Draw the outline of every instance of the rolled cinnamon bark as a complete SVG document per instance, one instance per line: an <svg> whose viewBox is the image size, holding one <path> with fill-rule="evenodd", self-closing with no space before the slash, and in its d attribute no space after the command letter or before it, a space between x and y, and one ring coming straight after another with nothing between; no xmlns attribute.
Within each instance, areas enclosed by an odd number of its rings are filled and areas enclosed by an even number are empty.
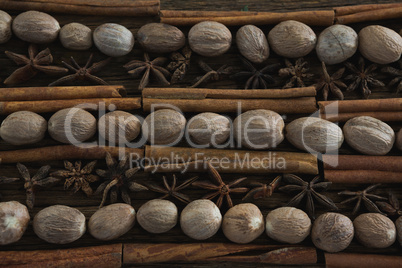
<svg viewBox="0 0 402 268"><path fill-rule="evenodd" d="M332 122L345 122L355 117L364 116L370 116L382 121L389 122L395 122L402 121L402 111L388 112L384 112L378 111L380 112L362 112L350 113L328 114L320 114L320 118L325 119Z"/></svg>
<svg viewBox="0 0 402 268"><path fill-rule="evenodd" d="M320 108L320 113L326 114L347 113L370 112L376 112L380 111L383 112L388 111L386 112L397 111L402 111L402 98L391 98L389 99L380 99L358 100L353 100L331 101L322 101L318 102L319 110Z"/></svg>
<svg viewBox="0 0 402 268"><path fill-rule="evenodd" d="M336 17L337 16L341 16L350 14L363 12L375 10L384 9L395 8L402 7L402 3L391 3L387 4L375 4L359 5L345 6L335 7L334 9Z"/></svg>
<svg viewBox="0 0 402 268"><path fill-rule="evenodd" d="M401 267L402 261L402 257L400 256L379 255L371 254L344 253L339 253L333 254L329 253L325 253L325 257L326 267L329 268L374 268L383 267L392 268Z"/></svg>
<svg viewBox="0 0 402 268"><path fill-rule="evenodd" d="M370 21L375 21L389 19L393 19L402 18L402 6L398 7L396 7L385 9L379 9L362 12L355 13L347 15L339 16L336 17L335 22L341 24L347 24L363 22Z"/></svg>
<svg viewBox="0 0 402 268"><path fill-rule="evenodd" d="M378 170L324 170L324 178L328 181L335 183L350 184L361 184L382 183L402 183L402 172L376 171Z"/></svg>
<svg viewBox="0 0 402 268"><path fill-rule="evenodd" d="M353 155L322 155L324 170L374 170L381 171L398 172L402 172L402 156L375 156ZM336 164L336 166L333 165Z"/></svg>

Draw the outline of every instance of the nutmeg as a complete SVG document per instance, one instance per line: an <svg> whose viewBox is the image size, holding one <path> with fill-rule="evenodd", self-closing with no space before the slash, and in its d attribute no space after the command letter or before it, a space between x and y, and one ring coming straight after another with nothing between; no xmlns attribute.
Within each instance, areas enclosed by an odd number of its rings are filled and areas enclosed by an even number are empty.
<svg viewBox="0 0 402 268"><path fill-rule="evenodd" d="M60 31L59 38L63 46L68 49L75 50L85 50L89 49L92 45L92 32L90 28L82 24L78 23L70 23L63 26Z"/></svg>
<svg viewBox="0 0 402 268"><path fill-rule="evenodd" d="M350 244L353 239L354 235L354 227L352 221L347 217L341 214L337 213L326 213L319 216L315 221L312 228L311 235L312 240L315 246L325 251L330 252L338 252L343 250L347 248Z"/></svg>
<svg viewBox="0 0 402 268"><path fill-rule="evenodd" d="M340 148L343 142L344 138L341 128L337 125L329 121L322 119L314 117L303 117L293 121L286 126L286 137L289 142L296 147L301 150L309 152L314 152L323 153L330 152L336 150Z"/></svg>
<svg viewBox="0 0 402 268"><path fill-rule="evenodd" d="M261 235L264 231L264 221L263 216L261 212L257 206L251 203L242 203L244 204L239 204L229 209L224 216L222 224L222 229L225 236L231 241L236 243L245 244L251 242Z"/></svg>
<svg viewBox="0 0 402 268"><path fill-rule="evenodd" d="M46 208L38 212L35 216L33 222L33 228L36 235L40 238L44 240L49 243L60 244L65 244L73 242L80 238L84 234L86 229L85 222L85 216L77 209L62 205L55 205Z"/></svg>
<svg viewBox="0 0 402 268"><path fill-rule="evenodd" d="M6 43L10 39L12 34L11 30L11 26L12 18L9 14L1 10L0 11L0 44Z"/></svg>
<svg viewBox="0 0 402 268"><path fill-rule="evenodd" d="M209 57L214 57L219 56L223 54L228 51L231 45L232 37L231 33L227 27L221 23L212 21L203 21L193 26L190 30L188 34L189 44L191 49L202 56Z"/></svg>
<svg viewBox="0 0 402 268"><path fill-rule="evenodd" d="M38 142L44 138L47 128L47 123L45 119L41 116L35 113L28 111L19 111L11 114L5 118L0 127L0 137L7 142L14 145L21 145L32 144Z"/></svg>
<svg viewBox="0 0 402 268"><path fill-rule="evenodd" d="M96 120L94 116L88 112L82 109L73 107L75 108L67 108L59 111L52 115L48 123L48 130L51 137L56 140L63 143L74 143L86 141L94 135L96 131Z"/></svg>
<svg viewBox="0 0 402 268"><path fill-rule="evenodd" d="M398 218L395 223L396 228L397 232L397 238L401 246L402 246L402 216Z"/></svg>
<svg viewBox="0 0 402 268"><path fill-rule="evenodd" d="M396 146L401 152L402 150L402 127L398 132L396 136Z"/></svg>
<svg viewBox="0 0 402 268"><path fill-rule="evenodd" d="M135 209L131 206L127 204L121 203L116 203L101 208L94 213L91 217L88 223L88 229L91 235L97 239L105 241L113 240L121 236L126 233L134 226L135 222Z"/></svg>
<svg viewBox="0 0 402 268"><path fill-rule="evenodd" d="M178 217L178 210L176 206L173 202L166 200L158 199L154 199L147 202L140 207L137 214L137 220L141 227L147 231L154 234L163 233L168 231L174 227L177 223Z"/></svg>
<svg viewBox="0 0 402 268"><path fill-rule="evenodd" d="M129 142L135 139L139 135L141 128L141 124L137 117L127 112L121 111L114 111L104 114L99 120L98 125L99 133L104 139L118 143L124 143Z"/></svg>
<svg viewBox="0 0 402 268"><path fill-rule="evenodd" d="M174 26L163 23L150 23L146 24L139 29L137 33L137 40L144 49L149 52L154 53L168 53L176 51L183 47L185 44L186 39L182 31Z"/></svg>
<svg viewBox="0 0 402 268"><path fill-rule="evenodd" d="M387 217L381 214L377 213L366 213L358 216L353 222L355 230L355 234L358 241L363 245L367 247L374 248L386 248L390 246L395 242L396 238L396 228L394 223Z"/></svg>
<svg viewBox="0 0 402 268"><path fill-rule="evenodd" d="M15 35L22 40L27 42L41 44L50 43L56 40L60 30L60 26L57 20L53 17L48 14L42 12L34 11L28 11L20 14L15 18L12 24L12 29Z"/></svg>
<svg viewBox="0 0 402 268"><path fill-rule="evenodd" d="M267 39L265 35L261 29L253 25L245 25L238 30L236 34L236 44L240 52L245 58L254 63L259 64L264 62L269 56L269 47Z"/></svg>
<svg viewBox="0 0 402 268"><path fill-rule="evenodd" d="M245 147L252 149L265 149L274 148L283 141L284 137L283 130L284 126L284 122L281 116L275 112L263 109L256 110L251 110L241 114L234 120L234 136L238 143Z"/></svg>
<svg viewBox="0 0 402 268"><path fill-rule="evenodd" d="M369 60L375 63L382 64L388 64L396 61L401 58L402 48L402 37L396 32L391 29L378 25L371 25L364 28L360 31L358 35L359 39L359 50L362 55Z"/></svg>
<svg viewBox="0 0 402 268"><path fill-rule="evenodd" d="M318 55L319 60L323 62L328 65L341 63L354 55L357 50L358 46L358 36L356 32L351 27L344 25L337 24L327 28L319 35L316 47L317 57Z"/></svg>
<svg viewBox="0 0 402 268"><path fill-rule="evenodd" d="M230 122L228 118L224 116L215 113L206 112L197 115L190 119L188 125L188 132L191 138L191 140L197 144L202 145L208 146L213 145L218 145L223 143L229 138L230 134Z"/></svg>
<svg viewBox="0 0 402 268"><path fill-rule="evenodd" d="M131 51L134 45L134 37L130 30L123 26L118 24L112 23L106 23L101 25L96 28L93 34L93 38L95 45L100 51L106 55L113 57L118 57L126 55Z"/></svg>
<svg viewBox="0 0 402 268"><path fill-rule="evenodd" d="M284 243L296 244L302 242L310 233L311 225L311 221L307 214L303 211L299 209L291 207L282 207L269 212L266 218L266 232L269 237L277 241Z"/></svg>
<svg viewBox="0 0 402 268"><path fill-rule="evenodd" d="M21 239L28 225L30 218L27 207L24 205L16 201L11 201L7 202L0 202L0 245L5 245L10 244L16 242Z"/></svg>
<svg viewBox="0 0 402 268"><path fill-rule="evenodd" d="M393 130L390 126L383 122L379 120L369 116L361 116L350 119L346 122L343 128L344 133L346 142L353 148L358 151L364 154L373 155L384 155L388 153L392 148L395 140L395 134Z"/></svg>
<svg viewBox="0 0 402 268"><path fill-rule="evenodd" d="M178 143L183 136L186 124L186 120L184 116L180 113L174 110L168 109L162 109L154 112L148 115L145 119L142 126L142 131L144 136L151 144L160 145L174 144Z"/></svg>
<svg viewBox="0 0 402 268"><path fill-rule="evenodd" d="M202 199L193 201L186 206L183 210L180 217L180 222L181 228L184 233L191 238L198 240L204 240L209 238L216 234L219 229L221 225L222 220L222 216L218 207L211 201L207 199Z"/></svg>
<svg viewBox="0 0 402 268"><path fill-rule="evenodd" d="M305 24L297 21L292 20L288 20L282 22L277 25L269 32L268 37L268 41L270 46L274 52L281 56L289 58L294 58L306 56L308 54L315 48L317 38L315 34L311 28Z"/></svg>

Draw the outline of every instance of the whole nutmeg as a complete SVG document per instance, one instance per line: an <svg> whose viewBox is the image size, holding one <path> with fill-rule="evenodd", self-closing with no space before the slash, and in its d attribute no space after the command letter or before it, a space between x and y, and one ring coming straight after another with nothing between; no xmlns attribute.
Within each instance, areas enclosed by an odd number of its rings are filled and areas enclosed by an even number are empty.
<svg viewBox="0 0 402 268"><path fill-rule="evenodd" d="M311 221L307 214L303 211L299 209L292 207L282 207L272 211L267 215L266 220L266 232L269 237L275 240L283 243L287 243L294 244L302 242L310 233L311 225Z"/></svg>
<svg viewBox="0 0 402 268"><path fill-rule="evenodd" d="M142 131L145 138L152 144L160 145L175 144L179 142L182 137L184 133L186 124L186 120L184 116L180 113L174 110L168 109L162 109L154 112L147 116L144 121L142 127Z"/></svg>
<svg viewBox="0 0 402 268"><path fill-rule="evenodd" d="M137 117L127 112L121 111L114 111L104 114L99 120L98 125L99 133L104 139L118 143L124 143L129 142L135 139L139 135L141 128L141 124Z"/></svg>
<svg viewBox="0 0 402 268"><path fill-rule="evenodd" d="M263 149L274 148L283 141L284 137L283 130L284 126L284 122L281 116L275 112L263 109L256 110L252 110L241 114L234 120L234 136L238 143L248 148L255 149Z"/></svg>
<svg viewBox="0 0 402 268"><path fill-rule="evenodd" d="M229 138L230 134L230 122L228 118L224 116L215 113L206 112L197 115L190 119L188 125L188 132L191 138L196 144L209 146L212 145L218 145L223 143Z"/></svg>
<svg viewBox="0 0 402 268"><path fill-rule="evenodd" d="M163 23L150 23L146 24L139 29L137 33L137 40L144 49L149 52L154 53L168 53L173 52L178 50L184 46L186 41L185 36L181 30L174 26Z"/></svg>
<svg viewBox="0 0 402 268"><path fill-rule="evenodd" d="M0 11L0 44L6 43L10 39L12 34L11 30L11 26L12 18L9 14L1 10Z"/></svg>
<svg viewBox="0 0 402 268"><path fill-rule="evenodd" d="M88 112L82 109L73 107L75 108L67 108L59 111L52 115L48 122L48 130L51 137L56 140L63 143L71 143L73 144L85 141L92 137L96 131L96 120L94 116Z"/></svg>
<svg viewBox="0 0 402 268"><path fill-rule="evenodd" d="M57 244L65 244L73 242L80 238L86 232L85 216L77 209L62 205L55 205L46 208L38 212L35 216L33 222L33 228L36 235L47 242Z"/></svg>
<svg viewBox="0 0 402 268"><path fill-rule="evenodd" d="M318 55L319 60L323 62L328 65L341 63L354 55L357 50L358 46L358 36L356 32L351 27L344 25L337 24L327 28L319 35L316 47L317 57Z"/></svg>
<svg viewBox="0 0 402 268"><path fill-rule="evenodd" d="M197 24L193 26L190 30L188 34L189 44L191 49L195 52L202 56L209 57L213 57L221 55L228 51L231 45L232 37L231 33L228 28L224 25L218 22L210 21L205 21Z"/></svg>
<svg viewBox="0 0 402 268"><path fill-rule="evenodd" d="M222 229L225 236L231 241L237 243L243 244L248 243L254 240L261 235L264 231L264 221L263 216L261 212L257 206L251 203L242 203L244 204L239 204L229 209L224 216L222 224Z"/></svg>
<svg viewBox="0 0 402 268"><path fill-rule="evenodd" d="M107 241L115 239L121 236L126 233L134 226L135 222L135 209L131 206L127 204L120 203L116 203L101 208L94 213L91 217L88 223L88 229L91 235L97 239Z"/></svg>
<svg viewBox="0 0 402 268"><path fill-rule="evenodd" d="M92 32L90 28L82 24L78 23L70 23L63 26L60 31L59 38L63 46L68 49L75 50L85 50L89 49L92 45Z"/></svg>
<svg viewBox="0 0 402 268"><path fill-rule="evenodd" d="M396 228L397 232L397 238L401 246L402 246L402 216L398 218L395 223Z"/></svg>
<svg viewBox="0 0 402 268"><path fill-rule="evenodd" d="M193 201L186 206L183 210L180 217L180 223L182 231L188 236L193 239L200 240L204 240L209 238L216 234L219 229L221 225L222 220L222 216L218 207L211 201L207 199Z"/></svg>
<svg viewBox="0 0 402 268"><path fill-rule="evenodd" d="M23 235L28 225L30 218L27 207L24 205L16 201L11 201L7 202L0 202L0 245L5 245L13 243L18 241Z"/></svg>
<svg viewBox="0 0 402 268"><path fill-rule="evenodd" d="M343 250L347 248L353 239L354 235L354 227L352 221L347 217L341 214L337 213L326 213L319 216L315 221L312 228L311 235L312 240L315 246L325 251L330 252L338 252Z"/></svg>
<svg viewBox="0 0 402 268"><path fill-rule="evenodd" d="M278 24L269 32L268 37L268 41L270 46L274 52L281 56L289 58L294 58L306 56L308 54L315 48L317 38L315 34L311 28L305 24L297 21L292 20L288 20Z"/></svg>
<svg viewBox="0 0 402 268"><path fill-rule="evenodd" d="M157 234L166 232L170 230L177 224L178 216L178 210L176 206L173 202L166 200L158 199L154 199L147 202L140 207L137 214L137 220L141 227L148 231L148 232Z"/></svg>
<svg viewBox="0 0 402 268"><path fill-rule="evenodd" d="M401 152L402 150L402 127L398 132L396 136L396 146Z"/></svg>
<svg viewBox="0 0 402 268"><path fill-rule="evenodd" d="M359 50L362 55L369 60L375 63L382 64L388 64L397 61L401 57L402 49L402 37L396 32L391 29L378 25L372 25L364 28L358 33L359 39Z"/></svg>
<svg viewBox="0 0 402 268"><path fill-rule="evenodd" d="M254 63L259 64L264 62L269 56L269 47L267 39L265 35L261 29L253 25L245 25L238 30L236 34L236 44L240 52L245 58Z"/></svg>
<svg viewBox="0 0 402 268"><path fill-rule="evenodd" d="M20 14L15 18L12 25L12 29L15 35L22 40L27 42L41 44L51 43L57 39L58 34L60 30L60 26L57 20L53 17L48 14L42 12L34 11L28 11Z"/></svg>
<svg viewBox="0 0 402 268"><path fill-rule="evenodd" d="M344 141L344 137L341 128L337 125L329 121L322 119L314 117L303 117L293 121L286 126L286 137L289 142L300 150L304 150L308 152L315 152L324 153L333 151L339 149Z"/></svg>
<svg viewBox="0 0 402 268"><path fill-rule="evenodd" d="M35 113L28 111L19 111L11 114L5 118L0 127L0 137L7 142L14 145L21 145L32 144L38 142L44 138L47 128L47 123L45 119L41 116Z"/></svg>
<svg viewBox="0 0 402 268"><path fill-rule="evenodd" d="M107 23L101 25L96 28L93 34L93 38L95 45L100 51L106 55L113 57L117 57L127 55L133 49L134 43L134 37L130 30L123 26L118 24L112 23Z"/></svg>
<svg viewBox="0 0 402 268"><path fill-rule="evenodd" d="M396 238L396 228L394 223L387 217L381 214L377 213L366 213L358 216L353 222L355 230L355 234L358 241L363 245L367 247L374 248L386 248L390 246L395 242Z"/></svg>
<svg viewBox="0 0 402 268"><path fill-rule="evenodd" d="M346 142L353 148L358 151L364 154L373 155L384 155L388 153L392 148L395 140L395 134L393 130L390 126L383 122L379 120L369 116L361 116L350 119L346 122L343 128L344 133Z"/></svg>

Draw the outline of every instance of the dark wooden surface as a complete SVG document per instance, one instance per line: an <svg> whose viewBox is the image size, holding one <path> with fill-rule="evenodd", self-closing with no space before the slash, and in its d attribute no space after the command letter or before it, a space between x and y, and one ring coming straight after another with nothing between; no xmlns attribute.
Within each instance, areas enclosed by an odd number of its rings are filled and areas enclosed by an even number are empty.
<svg viewBox="0 0 402 268"><path fill-rule="evenodd" d="M239 10L247 5L250 11L277 11L323 9L341 5L379 3L379 1L330 1L326 0L314 1L238 1L222 0L213 2L209 1L162 0L161 9L212 10ZM178 225L172 230L164 234L154 235L148 233L137 224L132 230L115 241L107 242L100 242L93 238L87 233L76 242L66 245L51 245L39 239L34 233L31 224L21 240L14 244L1 247L0 250L26 250L64 248L89 246L120 242L127 243L134 242L155 243L172 242L181 243L196 242L183 234ZM75 207L82 211L88 219L96 211L101 199L100 196L87 197L81 192L72 195L71 191L64 191L63 186L59 185L51 189L45 189L37 193L35 208L30 212L32 219L39 210L51 205L60 204ZM122 65L133 59L142 59L142 51L136 43L134 49L128 56L113 59L110 65L98 74L110 84L122 84L126 87L130 96L140 96L137 86L140 80L133 80L126 72ZM157 18L99 17L67 15L54 15L61 25L73 22L80 22L94 29L102 23L111 22L122 24L131 30L135 34L141 26L148 22L157 21ZM81 64L85 64L87 57L94 52L94 62L107 58L94 47L90 51L78 52L68 51L61 46L61 42L57 41L49 45L54 57L54 63L60 66L62 60L67 61L72 56ZM9 42L0 46L0 78L2 82L17 66L3 54L5 50L26 54L28 45L14 37ZM25 204L25 194L22 181L0 186L3 201L15 200ZM271 198L255 201L262 211L265 217L269 211L286 204L292 196L276 191ZM204 60L216 69L223 64L233 65L237 70L241 69L235 44L224 56ZM401 254L401 248L396 244L386 249L369 249L359 245L355 240L344 252L355 252L396 255ZM336 194L345 189L361 189L368 185L342 185L338 184L332 186L327 195L337 204L344 199ZM188 74L182 83L177 86L184 87L191 85L196 77L202 74L195 62L199 56L194 55ZM378 24L389 27L399 32L402 26L400 19L376 22L355 24L351 25L357 32L363 27L370 24ZM158 198L159 194L148 192L131 194L133 205L136 210L149 199ZM40 74L20 86L45 86L56 79ZM242 84L229 79L224 81L209 83L206 87L215 88L241 88ZM402 187L398 185L383 185L375 192L385 197L390 189L402 200ZM370 98L384 98L397 97L393 88L374 89ZM314 51L305 58L310 62L311 72L316 74L317 79L320 75L320 65ZM0 165L0 176L14 177L19 176L15 165ZM251 173L242 185L247 185L253 181L269 183L276 175L256 176ZM184 191L194 199L200 198L207 192L190 187ZM220 230L216 235L204 242L229 242ZM58 144L47 136L45 140L34 145L26 146L31 148ZM267 237L265 233L253 243L261 244L278 244ZM350 217L355 218L351 215L352 205L339 205L340 212ZM142 173L139 176L140 181L152 179L160 181L161 175L150 175ZM285 141L277 149L285 151L299 151ZM0 150L11 150L20 148L0 141ZM271 52L268 63L283 62L283 59ZM35 173L39 167L45 163L28 163L31 174ZM348 154L356 153L344 143L341 149L341 153ZM62 161L51 162L52 171L62 168ZM346 100L360 98L360 94L350 93L345 93ZM240 177L235 175L223 175L224 180L228 181ZM401 128L402 122L390 124L396 132ZM330 73L342 67L342 64L329 67ZM307 238L302 244L312 246L311 238ZM180 181L195 174L179 175ZM234 203L239 204L242 196L235 196ZM97 168L105 168L104 161L99 161ZM319 27L313 28L317 35L324 29ZM263 31L267 33L273 26L264 26ZM401 155L394 148L389 155ZM323 265L324 261L320 251L319 265ZM390 79L380 74L379 76L387 83ZM185 206L173 200L180 210ZM284 81L280 80L274 87L281 87ZM326 210L318 207L317 216ZM247 267L257 266L253 263L241 265ZM237 27L233 27L229 29L235 34ZM208 176L205 174L198 174L202 179ZM132 111L136 114L145 115L140 111ZM189 28L182 28L183 32L188 33ZM20 12L9 12L14 16ZM380 1L384 3L401 1ZM191 265L193 266L204 266L209 264ZM46 119L50 117L49 113L45 115ZM186 114L189 119L193 114ZM305 180L312 177L304 176ZM222 214L227 210L223 207ZM227 263L223 266L233 265ZM39 48L45 49L46 45ZM289 117L286 121L293 119Z"/></svg>

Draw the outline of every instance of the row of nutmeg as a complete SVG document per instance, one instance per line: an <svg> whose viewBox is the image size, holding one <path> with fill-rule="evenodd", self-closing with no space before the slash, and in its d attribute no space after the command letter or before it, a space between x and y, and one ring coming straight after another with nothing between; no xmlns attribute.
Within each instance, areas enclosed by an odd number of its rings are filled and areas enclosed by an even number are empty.
<svg viewBox="0 0 402 268"><path fill-rule="evenodd" d="M396 220L395 224L388 218L378 213L368 213L359 215L353 222L347 217L338 213L325 213L318 217L312 225L310 218L302 210L291 207L282 207L269 212L265 221L261 212L258 207L250 203L239 204L229 209L222 218L219 208L212 201L205 199L196 200L188 204L183 210L179 216L177 207L171 201L158 199L149 201L140 207L137 214L134 208L127 204L118 203L101 208L92 215L88 222L88 231L94 238L105 241L114 240L125 234L133 228L137 219L141 227L150 233L157 234L165 233L173 228L179 220L182 232L194 240L203 240L213 237L221 227L226 238L235 243L246 244L261 236L264 230L270 238L282 243L294 244L302 243L311 233L311 239L316 247L329 252L338 252L346 249L355 237L362 245L373 248L388 248L398 239L402 245L402 217ZM85 233L87 228L85 216L77 209L60 205L54 205L39 211L35 216L33 222L33 228L38 237L49 243L60 244L67 244L77 240ZM4 226L0 235L0 245L7 245L18 241L23 235L28 225L30 218L27 208L18 202L12 201L0 203L0 226Z"/></svg>

